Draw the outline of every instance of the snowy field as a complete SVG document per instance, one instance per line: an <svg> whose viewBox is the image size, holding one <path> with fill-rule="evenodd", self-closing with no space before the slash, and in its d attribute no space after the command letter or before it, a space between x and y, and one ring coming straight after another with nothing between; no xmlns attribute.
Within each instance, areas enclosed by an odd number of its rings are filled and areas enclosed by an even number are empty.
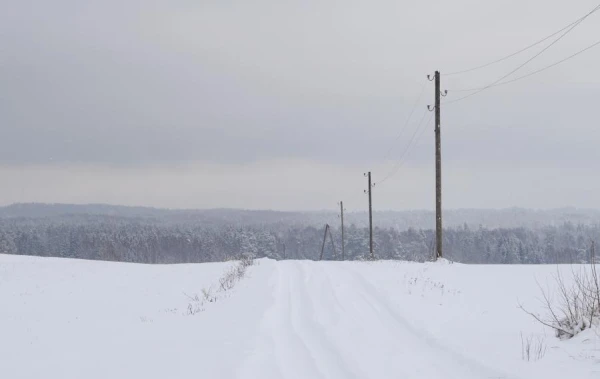
<svg viewBox="0 0 600 379"><path fill-rule="evenodd" d="M600 378L600 330L587 330L568 341L559 341L550 328L542 326L517 307L520 303L531 311L543 313L538 285L553 287L557 266L484 266L436 263L422 264L398 262L330 262L258 260L232 289L219 292L219 279L237 263L219 263L187 265L142 265L0 255L0 378L90 379L147 378L255 378L260 379L307 378L415 378L424 379L545 378ZM523 359L522 339L544 347L541 356L532 356L529 361ZM211 288L211 301L202 302L202 290ZM559 267L570 281L571 266Z"/></svg>

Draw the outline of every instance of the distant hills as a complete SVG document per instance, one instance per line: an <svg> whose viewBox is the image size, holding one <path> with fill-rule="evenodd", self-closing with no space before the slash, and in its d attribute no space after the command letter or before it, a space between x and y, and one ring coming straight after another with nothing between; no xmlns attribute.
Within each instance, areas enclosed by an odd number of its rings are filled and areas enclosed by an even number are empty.
<svg viewBox="0 0 600 379"><path fill-rule="evenodd" d="M121 219L135 219L139 222L202 225L240 225L244 226L277 224L311 226L321 226L326 223L337 225L339 221L337 212L319 211L298 212L261 210L220 209L196 210L175 210L145 207L135 207L101 204L87 204L83 205L67 204L21 203L0 207L0 219L29 218L36 219L43 218L57 220L61 219L75 221L80 218ZM551 225L561 225L565 223L592 225L600 224L600 210L565 208L546 210L535 210L519 208L497 209L460 209L444 211L444 228L457 228L466 225L470 228L484 227L489 228L513 228L517 227L536 228ZM374 223L377 227L404 230L411 228L420 229L432 229L434 225L434 212L425 210L413 210L409 211L374 211ZM345 216L346 224L361 227L368 225L367 212L347 212Z"/></svg>

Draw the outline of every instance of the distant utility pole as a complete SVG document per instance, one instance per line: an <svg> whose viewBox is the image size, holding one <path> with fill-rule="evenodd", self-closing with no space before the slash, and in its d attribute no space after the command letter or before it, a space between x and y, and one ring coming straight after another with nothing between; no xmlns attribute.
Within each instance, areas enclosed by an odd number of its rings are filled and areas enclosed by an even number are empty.
<svg viewBox="0 0 600 379"><path fill-rule="evenodd" d="M324 237L320 256L319 260L322 260L324 255L324 251L327 235L329 234L332 250L332 254L335 255L335 248L332 235L330 226L327 223L325 226Z"/></svg>
<svg viewBox="0 0 600 379"><path fill-rule="evenodd" d="M369 201L369 241L370 255L370 259L374 259L373 244L373 238L372 215L372 187L373 187L371 179L371 172L368 172L368 174L363 174L368 177L368 190L365 190L365 193L368 193Z"/></svg>
<svg viewBox="0 0 600 379"><path fill-rule="evenodd" d="M342 260L345 260L345 248L344 229L344 214L343 201L340 201L340 208L341 228L341 237L342 239L341 244L342 256Z"/></svg>
<svg viewBox="0 0 600 379"><path fill-rule="evenodd" d="M441 171L441 141L440 128L441 122L440 117L440 96L445 96L448 92L446 91L442 94L440 87L440 71L435 71L434 79L435 81L435 104L434 108L435 112L435 154L436 176L436 259L443 257L442 242L442 194ZM432 80L429 74L427 79Z"/></svg>

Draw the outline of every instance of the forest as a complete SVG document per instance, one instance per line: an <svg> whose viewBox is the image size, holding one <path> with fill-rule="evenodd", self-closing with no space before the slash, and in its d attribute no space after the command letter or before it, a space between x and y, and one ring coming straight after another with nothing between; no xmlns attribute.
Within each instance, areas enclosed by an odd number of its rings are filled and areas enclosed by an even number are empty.
<svg viewBox="0 0 600 379"><path fill-rule="evenodd" d="M132 209L92 208L59 208L49 213L46 206L23 207L19 212L0 208L0 253L145 263L182 263L224 261L245 254L276 259L319 259L324 236L324 220L330 219L333 243L327 238L323 260L360 260L369 258L369 227L349 221L345 228L344 256L342 257L341 229L338 220L325 213L305 214L295 218L293 214L228 210L219 212L199 213L173 213L155 210L132 213ZM600 239L600 223L593 221L594 217L575 214L576 223L560 215L560 221L553 220L546 225L535 225L503 227L451 223L444 231L444 256L450 260L466 263L501 264L576 263L589 261L591 243ZM385 227L374 224L374 251L376 258L416 261L425 261L433 258L434 234L432 228L392 226L408 224L400 211L395 222L389 214ZM487 215L491 225L500 223ZM518 210L526 216L528 211ZM504 218L506 213L498 212Z"/></svg>

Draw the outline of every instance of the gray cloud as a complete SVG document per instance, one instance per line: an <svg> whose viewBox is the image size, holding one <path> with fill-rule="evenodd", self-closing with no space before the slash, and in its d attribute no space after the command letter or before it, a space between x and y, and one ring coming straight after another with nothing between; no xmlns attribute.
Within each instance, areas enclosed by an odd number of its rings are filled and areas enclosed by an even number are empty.
<svg viewBox="0 0 600 379"><path fill-rule="evenodd" d="M92 1L59 0L55 1L0 1L0 162L5 168L26 167L114 167L120 170L199 164L269 167L279 167L277 161L300 161L325 167L380 168L383 176L403 152L434 92L424 76L434 70L450 71L476 65L511 52L567 24L596 5L592 0L579 1L577 6L533 0L492 3L473 0L416 2L337 0L294 2L268 1ZM487 168L507 173L523 169L535 176L540 167L563 177L574 170L593 173L600 154L595 143L600 137L600 129L592 122L600 93L600 78L593 70L600 59L600 47L540 75L508 86L491 89L472 98L443 108L444 163L450 169L476 173ZM523 74L566 56L596 41L600 32L597 13L549 51L523 69ZM443 78L443 85L450 90L490 83L522 61L527 55L472 74ZM432 161L432 129L430 125L407 158L407 167L423 167L417 175L425 175ZM426 89L412 120L389 157L384 155L400 130L424 83ZM461 95L451 91L448 100Z"/></svg>

